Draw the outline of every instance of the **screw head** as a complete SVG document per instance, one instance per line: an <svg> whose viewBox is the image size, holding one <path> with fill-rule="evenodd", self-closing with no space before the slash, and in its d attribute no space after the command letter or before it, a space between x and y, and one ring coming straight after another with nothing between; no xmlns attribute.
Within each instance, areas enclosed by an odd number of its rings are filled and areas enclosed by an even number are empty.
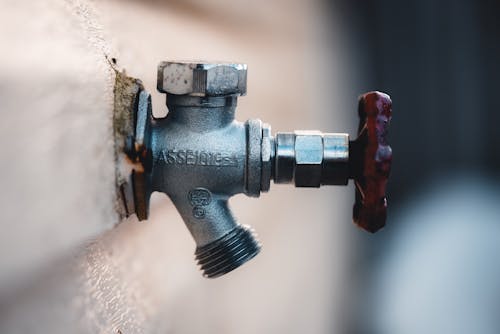
<svg viewBox="0 0 500 334"><path fill-rule="evenodd" d="M160 63L158 67L157 88L159 92L178 95L203 96L245 95L247 87L247 64L227 63L190 62L170 61L165 61Z"/></svg>

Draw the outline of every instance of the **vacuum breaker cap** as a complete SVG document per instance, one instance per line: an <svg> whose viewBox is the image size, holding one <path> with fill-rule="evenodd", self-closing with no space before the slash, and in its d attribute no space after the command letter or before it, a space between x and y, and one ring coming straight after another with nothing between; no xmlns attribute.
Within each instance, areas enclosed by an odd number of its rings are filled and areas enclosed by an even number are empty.
<svg viewBox="0 0 500 334"><path fill-rule="evenodd" d="M247 64L227 63L188 62L172 61L165 61L160 63L158 67L157 88L159 92L177 95L204 96L246 95L247 87Z"/></svg>

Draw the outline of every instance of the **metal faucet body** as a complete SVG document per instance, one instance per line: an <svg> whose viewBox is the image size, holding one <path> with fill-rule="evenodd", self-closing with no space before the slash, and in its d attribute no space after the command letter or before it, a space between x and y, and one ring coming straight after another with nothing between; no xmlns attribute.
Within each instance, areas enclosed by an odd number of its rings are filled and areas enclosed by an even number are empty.
<svg viewBox="0 0 500 334"><path fill-rule="evenodd" d="M135 211L140 219L147 219L150 194L155 191L167 194L179 212L196 243L196 258L206 277L218 277L236 268L256 255L261 249L252 229L237 222L228 205L229 197L241 193L254 197L269 190L271 179L276 183L294 183L296 187L319 187L323 185L347 185L349 178L354 178L357 190L354 211L355 223L373 233L385 224L385 183L390 169L391 151L385 138L391 113L389 96L381 93L367 93L360 101L360 116L364 125L360 127L360 135L356 141L350 141L347 133L322 133L318 131L297 131L272 135L270 126L258 120L249 120L243 123L235 120L237 97L246 93L246 66L237 64L206 64L167 62L159 65L158 90L167 94L168 115L164 118L152 118L149 93L141 92L139 97L133 148L130 157L141 162L144 168L136 172L134 178L134 192Z"/></svg>
<svg viewBox="0 0 500 334"><path fill-rule="evenodd" d="M153 120L151 131L151 144L153 164L152 171L152 190L162 192L168 195L179 212L197 244L196 254L201 266L206 265L205 274L212 276L219 272L206 264L212 257L203 262L206 251L214 247L224 247L233 241L238 246L234 251L241 252L235 255L231 248L225 257L240 257L237 261L245 261L257 254L259 246L252 236L251 229L238 225L228 206L228 198L239 193L245 193L251 196L258 196L260 192L260 179L253 177L252 172L260 170L260 151L262 132L260 121L250 121L242 123L235 120L236 96L212 97L178 96L168 94L167 98L168 114L166 118ZM224 237L232 234L236 240Z"/></svg>

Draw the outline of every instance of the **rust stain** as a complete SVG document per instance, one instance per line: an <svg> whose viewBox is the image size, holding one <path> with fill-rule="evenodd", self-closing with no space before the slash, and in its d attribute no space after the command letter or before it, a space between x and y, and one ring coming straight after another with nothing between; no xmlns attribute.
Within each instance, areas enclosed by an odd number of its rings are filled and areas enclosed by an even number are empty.
<svg viewBox="0 0 500 334"><path fill-rule="evenodd" d="M145 88L139 79L127 76L126 72L117 68L116 63L116 59L112 58L109 62L115 74L114 97L113 126L115 146L115 177L116 209L121 219L125 218L135 211L130 200L127 202L125 189L132 187L133 174L143 172L144 168L141 163L130 157L127 153L130 149L129 145L133 143L133 139L135 132L135 115L138 103L139 93Z"/></svg>
<svg viewBox="0 0 500 334"><path fill-rule="evenodd" d="M378 92L370 92L360 96L359 109L360 122L358 132L358 138L350 144L351 168L356 187L356 199L353 211L353 219L355 224L364 229L373 233L385 226L387 213L386 185L390 173L392 158L392 151L387 142L388 129L392 115L392 101L388 95Z"/></svg>

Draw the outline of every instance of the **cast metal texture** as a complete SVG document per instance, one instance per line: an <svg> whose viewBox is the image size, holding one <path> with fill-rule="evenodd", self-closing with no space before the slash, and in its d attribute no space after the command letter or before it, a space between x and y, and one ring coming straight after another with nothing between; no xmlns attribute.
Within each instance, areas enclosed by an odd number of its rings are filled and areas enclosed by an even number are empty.
<svg viewBox="0 0 500 334"><path fill-rule="evenodd" d="M144 170L134 178L134 200L139 219L147 219L150 192L157 191L167 194L179 212L196 243L196 258L206 278L218 277L233 270L255 256L261 250L252 228L238 224L228 205L229 198L240 193L255 197L270 189L271 179L276 183L292 183L297 187L319 187L323 185L346 185L350 177L357 181L356 205L366 208L363 218L373 210L373 204L364 205L360 194L364 188L376 189L376 182L383 183L383 193L378 188L376 199L385 201L385 185L382 178L387 177L391 160L383 160L385 168L382 174L376 174L371 166L380 166L370 162L391 151L385 140L385 131L379 136L368 136L360 129L361 138L351 143L348 134L313 131L300 131L272 134L270 125L263 123L259 120L249 120L243 123L235 119L237 97L246 93L247 68L245 64L189 62L162 62L158 68L158 90L167 94L168 115L164 118L152 118L149 95L145 92L139 95L135 127L136 131L131 156L143 164ZM369 168L373 176L364 177L363 168ZM375 158L372 153L378 147L382 147ZM358 224L372 232L374 227ZM369 95L369 101L376 101L376 96ZM391 116L386 112L386 124ZM376 146L377 139L384 146ZM356 158L353 162L350 155Z"/></svg>
<svg viewBox="0 0 500 334"><path fill-rule="evenodd" d="M208 63L162 62L158 68L158 90L167 94L168 116L162 119L152 120L151 134L152 170L152 191L160 191L166 193L175 205L196 242L196 258L206 277L216 277L229 272L256 255L260 249L260 245L257 241L251 228L238 224L228 206L228 198L241 192L254 197L260 196L262 179L262 149L263 127L261 120L250 120L244 123L235 120L235 112L237 97L246 93L246 65L242 64L223 63L213 64Z"/></svg>

